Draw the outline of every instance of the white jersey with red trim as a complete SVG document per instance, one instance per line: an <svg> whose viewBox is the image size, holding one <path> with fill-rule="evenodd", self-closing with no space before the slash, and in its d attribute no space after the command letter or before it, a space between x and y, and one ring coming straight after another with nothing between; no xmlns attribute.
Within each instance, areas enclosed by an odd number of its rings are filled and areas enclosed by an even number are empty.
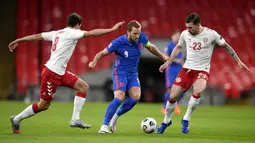
<svg viewBox="0 0 255 143"><path fill-rule="evenodd" d="M186 60L183 67L188 69L199 70L209 72L210 70L210 64L213 51L216 44L220 46L224 44L225 42L224 38L215 31L211 29L204 27L202 32L196 35L194 35L190 34L188 30L184 30L181 34L178 44L178 45L182 47L186 47L187 51Z"/></svg>
<svg viewBox="0 0 255 143"><path fill-rule="evenodd" d="M63 76L66 70L67 64L71 57L78 40L83 37L85 31L81 31L83 30L68 28L69 27L56 31L46 32L42 33L43 40L52 41L52 45L50 58L45 65L47 68L56 73Z"/></svg>

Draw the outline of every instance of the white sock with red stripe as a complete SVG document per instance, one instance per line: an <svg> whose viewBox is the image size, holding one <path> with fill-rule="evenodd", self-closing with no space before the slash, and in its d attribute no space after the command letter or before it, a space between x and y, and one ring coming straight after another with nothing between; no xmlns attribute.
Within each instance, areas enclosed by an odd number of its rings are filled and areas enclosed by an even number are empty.
<svg viewBox="0 0 255 143"><path fill-rule="evenodd" d="M40 111L37 104L33 104L29 106L20 113L21 114L16 115L14 119L13 119L15 123L19 123L21 121L26 118L28 118L34 115L39 112L40 112Z"/></svg>
<svg viewBox="0 0 255 143"><path fill-rule="evenodd" d="M72 120L75 121L80 119L80 113L86 100L86 94L79 92L77 92L75 97L74 100L74 106L73 111Z"/></svg>
<svg viewBox="0 0 255 143"><path fill-rule="evenodd" d="M168 100L166 106L166 111L164 119L163 123L164 122L166 124L168 124L170 122L173 112L177 105L177 104L176 100Z"/></svg>
<svg viewBox="0 0 255 143"><path fill-rule="evenodd" d="M190 99L188 104L188 108L183 118L183 120L188 120L189 121L191 117L192 114L196 108L197 104L198 105L200 101L200 96L192 95Z"/></svg>

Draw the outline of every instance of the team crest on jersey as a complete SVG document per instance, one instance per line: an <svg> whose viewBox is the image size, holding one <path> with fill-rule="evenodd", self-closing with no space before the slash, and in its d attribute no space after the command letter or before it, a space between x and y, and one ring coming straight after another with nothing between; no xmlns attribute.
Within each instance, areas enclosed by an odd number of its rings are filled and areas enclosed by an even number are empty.
<svg viewBox="0 0 255 143"><path fill-rule="evenodd" d="M181 82L181 78L179 77L177 77L175 81L178 83Z"/></svg>
<svg viewBox="0 0 255 143"><path fill-rule="evenodd" d="M120 86L123 87L124 87L125 83L124 82L120 82Z"/></svg>
<svg viewBox="0 0 255 143"><path fill-rule="evenodd" d="M203 38L203 41L206 42L208 41L208 38Z"/></svg>
<svg viewBox="0 0 255 143"><path fill-rule="evenodd" d="M143 43L139 43L141 44L138 44L138 47L140 50L143 49L144 45L143 47Z"/></svg>

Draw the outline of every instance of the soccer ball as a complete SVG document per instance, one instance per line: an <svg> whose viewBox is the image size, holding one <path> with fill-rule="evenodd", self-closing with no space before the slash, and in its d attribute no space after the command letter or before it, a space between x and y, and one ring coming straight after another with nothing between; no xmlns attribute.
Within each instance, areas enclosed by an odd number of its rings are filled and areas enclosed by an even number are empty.
<svg viewBox="0 0 255 143"><path fill-rule="evenodd" d="M157 122L155 121L156 120L150 117L145 118L144 120L142 120L141 124L141 128L143 131L144 132L149 134L154 132L156 130Z"/></svg>

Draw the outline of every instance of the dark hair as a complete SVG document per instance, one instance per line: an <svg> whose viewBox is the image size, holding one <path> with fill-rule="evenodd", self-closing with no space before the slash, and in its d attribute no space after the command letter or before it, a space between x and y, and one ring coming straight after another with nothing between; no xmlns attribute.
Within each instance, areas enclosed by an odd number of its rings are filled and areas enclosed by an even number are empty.
<svg viewBox="0 0 255 143"><path fill-rule="evenodd" d="M195 25L196 24L200 24L201 22L200 16L196 13L192 13L189 15L188 16L186 19L186 23L193 23Z"/></svg>
<svg viewBox="0 0 255 143"><path fill-rule="evenodd" d="M67 18L67 26L73 27L77 25L78 23L80 25L82 22L82 17L76 13L74 13L70 14Z"/></svg>
<svg viewBox="0 0 255 143"><path fill-rule="evenodd" d="M133 20L129 22L128 25L127 30L130 32L132 29L132 27L139 28L141 27L140 23L138 21L134 20Z"/></svg>

